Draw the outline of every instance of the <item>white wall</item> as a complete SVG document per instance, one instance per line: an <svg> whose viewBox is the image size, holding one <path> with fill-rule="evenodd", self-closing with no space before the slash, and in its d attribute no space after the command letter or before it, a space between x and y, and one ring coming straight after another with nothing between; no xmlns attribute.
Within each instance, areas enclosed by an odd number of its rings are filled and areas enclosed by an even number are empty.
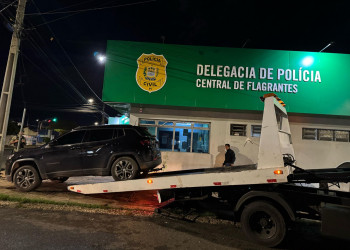
<svg viewBox="0 0 350 250"><path fill-rule="evenodd" d="M210 134L210 154L175 152L162 152L163 160L166 159L166 171L171 171L183 169L219 167L223 165L225 151L224 148L224 143L229 143L236 154L236 165L249 164L254 164L258 162L259 138L251 137L251 125L261 125L261 114L224 113L216 112L151 109L148 110L144 108L143 113L132 113L130 121L132 125L138 125L139 118L207 122L211 123ZM350 160L350 142L336 142L322 141L302 140L302 128L308 127L313 128L324 128L344 130L350 130L350 119L317 118L316 119L294 116L289 119L294 122L290 122L291 127L292 139L298 166L306 169L317 168L332 168L336 167L342 163ZM247 136L230 136L230 124L247 124ZM329 125L335 123L338 125Z"/></svg>
<svg viewBox="0 0 350 250"><path fill-rule="evenodd" d="M291 129L293 144L295 151L297 161L297 165L301 167L306 169L327 168L334 168L338 166L342 163L348 161L350 162L350 142L321 141L309 140L302 140L302 128L318 128L346 130L350 130L350 127L346 126L335 126L324 124L315 124L291 123Z"/></svg>

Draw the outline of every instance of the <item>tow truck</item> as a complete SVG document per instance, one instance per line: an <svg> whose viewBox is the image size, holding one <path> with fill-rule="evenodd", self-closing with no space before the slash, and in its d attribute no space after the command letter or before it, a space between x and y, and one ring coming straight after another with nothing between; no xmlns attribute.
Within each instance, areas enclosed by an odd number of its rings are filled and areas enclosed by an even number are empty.
<svg viewBox="0 0 350 250"><path fill-rule="evenodd" d="M96 183L87 183L67 186L69 191L85 194L93 194L119 192L151 190L157 190L158 201L161 203L167 201L181 201L199 199L218 199L226 201L225 207L233 212L233 221L241 223L242 230L249 240L264 246L271 247L279 245L285 238L288 230L297 219L302 218L312 219L321 221L321 230L323 235L350 240L350 196L349 192L330 190L327 186L350 182L350 162L345 162L336 168L322 169L304 169L297 166L291 137L291 133L285 104L275 93L269 93L260 98L264 103L263 117L257 164L217 168L210 168L158 173L150 173L147 177L128 181ZM318 188L306 186L311 183L317 184Z"/></svg>

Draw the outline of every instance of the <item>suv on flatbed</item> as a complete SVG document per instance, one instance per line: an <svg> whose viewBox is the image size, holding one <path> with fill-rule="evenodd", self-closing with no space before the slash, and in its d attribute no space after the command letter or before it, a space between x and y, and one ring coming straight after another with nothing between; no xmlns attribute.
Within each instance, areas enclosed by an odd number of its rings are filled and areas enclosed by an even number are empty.
<svg viewBox="0 0 350 250"><path fill-rule="evenodd" d="M70 176L86 176L90 175L101 176L113 176L114 180L121 181L135 178L140 174L145 175L151 170L162 163L160 152L157 139L148 132L146 128L128 125L104 125L100 126L80 127L51 141L47 144L38 148L20 151L9 156L6 165L5 173L8 181L14 182L15 186L22 191L30 191L38 187L43 179L57 179L63 181L67 180Z"/></svg>

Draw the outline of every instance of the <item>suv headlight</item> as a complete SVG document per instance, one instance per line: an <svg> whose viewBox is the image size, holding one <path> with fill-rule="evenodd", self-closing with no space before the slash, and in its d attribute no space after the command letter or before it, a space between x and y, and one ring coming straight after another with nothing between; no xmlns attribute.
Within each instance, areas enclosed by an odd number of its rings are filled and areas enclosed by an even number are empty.
<svg viewBox="0 0 350 250"><path fill-rule="evenodd" d="M14 154L12 154L8 156L8 160L11 160L13 158Z"/></svg>

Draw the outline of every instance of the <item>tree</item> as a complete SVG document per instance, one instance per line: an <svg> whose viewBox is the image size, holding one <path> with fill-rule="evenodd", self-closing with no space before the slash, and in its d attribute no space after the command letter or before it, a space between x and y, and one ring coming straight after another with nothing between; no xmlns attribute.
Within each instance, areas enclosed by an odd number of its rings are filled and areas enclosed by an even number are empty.
<svg viewBox="0 0 350 250"><path fill-rule="evenodd" d="M7 135L16 135L18 134L20 130L20 126L18 126L17 122L13 121L9 121L7 131Z"/></svg>
<svg viewBox="0 0 350 250"><path fill-rule="evenodd" d="M56 122L51 122L48 127L48 129L54 130L62 134L75 128L79 126L78 125L77 122L73 121L63 120L59 120Z"/></svg>

